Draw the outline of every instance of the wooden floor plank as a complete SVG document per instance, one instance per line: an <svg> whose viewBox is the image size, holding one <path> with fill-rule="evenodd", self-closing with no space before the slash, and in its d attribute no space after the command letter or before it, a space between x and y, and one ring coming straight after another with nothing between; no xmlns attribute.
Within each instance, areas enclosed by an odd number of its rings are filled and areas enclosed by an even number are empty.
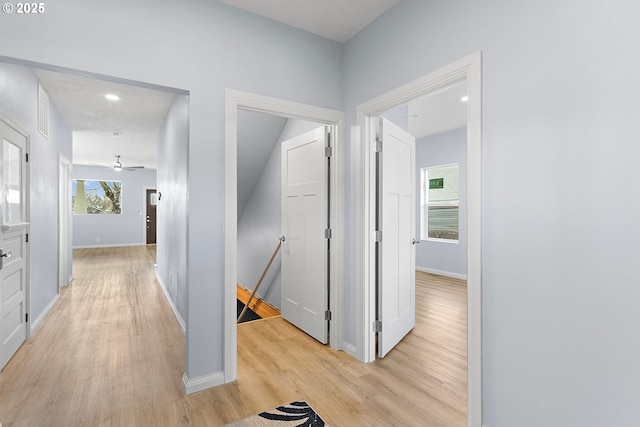
<svg viewBox="0 0 640 427"><path fill-rule="evenodd" d="M465 282L417 272L416 291L416 327L388 356L369 364L361 364L346 354L322 345L279 317L238 325L238 378L236 382L190 395L184 395L181 379L184 369L185 337L155 278L154 268L155 246L74 250L74 283L63 290L57 303L31 339L24 344L2 372L0 380L0 421L4 426L213 426L235 421L292 400L307 400L331 426L395 425L466 426L466 287Z"/></svg>

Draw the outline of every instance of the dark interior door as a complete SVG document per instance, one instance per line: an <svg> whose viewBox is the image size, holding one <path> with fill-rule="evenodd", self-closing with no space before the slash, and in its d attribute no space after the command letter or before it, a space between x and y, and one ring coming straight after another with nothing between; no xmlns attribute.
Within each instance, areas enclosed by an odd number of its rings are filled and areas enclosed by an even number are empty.
<svg viewBox="0 0 640 427"><path fill-rule="evenodd" d="M152 189L147 189L146 192L146 244L156 244L156 217L157 197L156 190Z"/></svg>

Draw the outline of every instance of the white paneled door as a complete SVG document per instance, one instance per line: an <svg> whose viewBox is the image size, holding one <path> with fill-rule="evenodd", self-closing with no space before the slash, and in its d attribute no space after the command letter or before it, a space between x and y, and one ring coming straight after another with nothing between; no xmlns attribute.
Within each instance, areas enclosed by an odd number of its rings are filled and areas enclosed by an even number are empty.
<svg viewBox="0 0 640 427"><path fill-rule="evenodd" d="M328 309L328 237L325 233L328 228L328 163L325 153L327 142L327 131L324 126L282 143L282 183L281 204L282 232L285 238L281 251L281 303L282 317L322 343L326 344L328 340L328 321L325 314Z"/></svg>
<svg viewBox="0 0 640 427"><path fill-rule="evenodd" d="M27 234L29 229L27 201L27 171L28 137L0 117L0 140L2 144L0 151L0 187L2 191L0 198L1 222L0 230L0 370L5 366L27 337L28 321L27 317L28 297L27 283L28 265Z"/></svg>
<svg viewBox="0 0 640 427"><path fill-rule="evenodd" d="M378 258L378 319L379 323L378 350L379 357L384 357L415 325L415 179L415 138L407 132L385 119L381 119L379 129L382 145L379 155L378 228L380 232Z"/></svg>

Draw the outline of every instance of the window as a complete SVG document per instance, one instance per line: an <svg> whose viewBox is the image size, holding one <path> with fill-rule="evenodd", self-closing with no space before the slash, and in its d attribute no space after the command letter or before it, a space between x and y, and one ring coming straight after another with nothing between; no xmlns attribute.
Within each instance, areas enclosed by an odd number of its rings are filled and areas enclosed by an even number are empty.
<svg viewBox="0 0 640 427"><path fill-rule="evenodd" d="M421 240L440 240L452 242L458 242L459 236L459 200L458 195L459 173L458 164L421 168Z"/></svg>
<svg viewBox="0 0 640 427"><path fill-rule="evenodd" d="M122 183L118 181L101 181L79 180L73 180L72 189L72 196L73 214L121 214L121 193Z"/></svg>

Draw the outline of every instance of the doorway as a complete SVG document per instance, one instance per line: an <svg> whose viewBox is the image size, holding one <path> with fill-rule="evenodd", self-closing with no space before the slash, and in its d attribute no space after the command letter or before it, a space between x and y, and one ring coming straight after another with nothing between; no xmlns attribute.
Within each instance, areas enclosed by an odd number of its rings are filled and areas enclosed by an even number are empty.
<svg viewBox="0 0 640 427"><path fill-rule="evenodd" d="M362 135L362 142L360 155L362 168L358 174L361 180L359 199L364 201L361 207L361 225L358 258L358 266L362 275L358 304L363 313L358 334L359 357L367 363L376 359L376 330L370 326L376 321L375 277L376 279L375 234L376 193L375 176L376 167L373 147L375 134L372 124L376 116L460 81L466 81L468 97L467 109L468 215L467 220L468 232L467 255L467 320L468 425L480 425L482 417L481 322L481 181L481 136L482 93L481 88L482 54L477 52L409 83L358 106L357 111L357 122Z"/></svg>
<svg viewBox="0 0 640 427"><path fill-rule="evenodd" d="M146 238L145 240L147 245L152 244L156 244L157 214L157 192L155 188L151 189L147 188L145 191L145 232Z"/></svg>
<svg viewBox="0 0 640 427"><path fill-rule="evenodd" d="M225 99L225 262L225 325L224 329L225 343L224 368L225 382L234 381L237 377L237 330L236 325L237 309L235 300L238 275L237 267L238 231L237 225L238 211L238 110L246 110L266 113L288 118L315 122L331 126L335 129L332 145L331 166L329 177L331 187L336 189L330 196L330 204L329 215L332 220L332 254L329 262L330 268L329 304L334 312L330 322L332 332L329 342L331 347L339 349L342 341L339 318L341 300L338 296L342 288L342 265L343 229L341 215L342 209L343 179L341 162L342 156L341 135L344 118L343 112L227 89Z"/></svg>
<svg viewBox="0 0 640 427"><path fill-rule="evenodd" d="M283 117L276 115L240 109L238 113L238 188L237 263L239 299L246 293L254 294L258 310L269 316L268 306L273 307L282 317L326 345L328 334L328 320L325 312L331 309L328 300L328 263L331 241L326 232L330 227L328 195L330 191L328 176L330 157L326 148L331 144L330 127L317 122Z"/></svg>

